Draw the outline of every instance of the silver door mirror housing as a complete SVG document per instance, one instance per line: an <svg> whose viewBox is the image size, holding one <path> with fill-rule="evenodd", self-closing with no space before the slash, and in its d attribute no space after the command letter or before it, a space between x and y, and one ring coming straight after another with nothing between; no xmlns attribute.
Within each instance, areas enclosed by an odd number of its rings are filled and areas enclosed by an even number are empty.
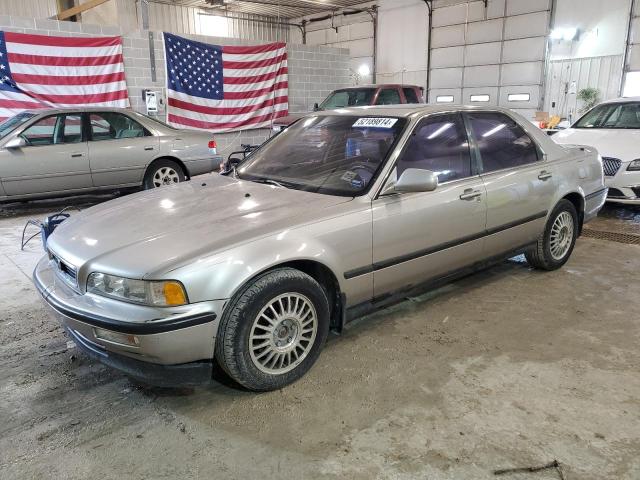
<svg viewBox="0 0 640 480"><path fill-rule="evenodd" d="M436 174L429 170L409 168L403 172L398 180L392 185L388 186L392 188L385 189L384 194L393 193L399 193L422 192L434 191L438 185L438 178Z"/></svg>
<svg viewBox="0 0 640 480"><path fill-rule="evenodd" d="M5 148L10 149L18 149L26 146L26 141L21 137L17 136L7 141L7 142L4 146Z"/></svg>

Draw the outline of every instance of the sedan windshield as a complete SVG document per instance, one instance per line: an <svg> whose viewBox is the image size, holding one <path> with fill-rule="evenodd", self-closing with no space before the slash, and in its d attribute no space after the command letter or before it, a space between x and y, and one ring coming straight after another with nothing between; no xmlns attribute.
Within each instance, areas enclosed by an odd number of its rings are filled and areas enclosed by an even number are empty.
<svg viewBox="0 0 640 480"><path fill-rule="evenodd" d="M640 129L640 103L625 102L627 103L616 103L604 104L596 107L590 111L579 120L576 123L573 128L616 129Z"/></svg>
<svg viewBox="0 0 640 480"><path fill-rule="evenodd" d="M23 112L16 115L5 120L4 122L0 123L0 138L2 138L19 126L35 116L35 114L28 112Z"/></svg>
<svg viewBox="0 0 640 480"><path fill-rule="evenodd" d="M368 106L372 104L372 100L376 90L372 88L365 88L361 89L352 89L338 90L329 95L320 106L319 110L329 110L339 108L362 106Z"/></svg>
<svg viewBox="0 0 640 480"><path fill-rule="evenodd" d="M406 120L392 117L325 116L315 116L300 120L267 143L251 155L238 171L238 178L303 190L341 196L357 196L365 193L376 177L405 125Z"/></svg>

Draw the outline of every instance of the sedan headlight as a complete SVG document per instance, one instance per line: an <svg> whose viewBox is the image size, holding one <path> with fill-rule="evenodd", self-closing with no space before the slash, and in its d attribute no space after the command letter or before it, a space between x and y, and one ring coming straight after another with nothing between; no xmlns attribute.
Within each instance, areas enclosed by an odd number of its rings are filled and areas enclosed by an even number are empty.
<svg viewBox="0 0 640 480"><path fill-rule="evenodd" d="M188 303L187 296L184 288L180 282L174 280L162 281L150 281L130 279L96 272L90 274L87 283L87 292L121 300L152 306L178 306Z"/></svg>
<svg viewBox="0 0 640 480"><path fill-rule="evenodd" d="M640 159L636 159L631 162L630 163L627 168L628 171L640 171Z"/></svg>

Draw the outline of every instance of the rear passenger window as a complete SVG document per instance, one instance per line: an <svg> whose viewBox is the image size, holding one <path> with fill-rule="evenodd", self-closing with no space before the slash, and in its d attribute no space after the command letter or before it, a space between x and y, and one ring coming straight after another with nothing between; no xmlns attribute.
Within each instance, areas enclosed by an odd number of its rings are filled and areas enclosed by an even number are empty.
<svg viewBox="0 0 640 480"><path fill-rule="evenodd" d="M480 152L482 163L482 169L485 173L519 166L533 163L539 160L537 148L534 142L524 130L512 118L500 113L479 113L467 113L470 122L472 131L476 140Z"/></svg>
<svg viewBox="0 0 640 480"><path fill-rule="evenodd" d="M408 168L415 168L433 171L438 176L439 182L445 182L471 176L471 162L469 145L461 117L457 114L447 114L428 118L422 121L415 129L397 165L397 178Z"/></svg>
<svg viewBox="0 0 640 480"><path fill-rule="evenodd" d="M117 139L126 139L146 136L150 134L137 122L126 115L115 112L103 112L99 113L91 113L89 117L89 122L91 129L91 139L95 141Z"/></svg>
<svg viewBox="0 0 640 480"><path fill-rule="evenodd" d="M420 103L420 102L417 95L415 90L412 88L403 88L404 96L405 94L406 102L409 104L415 104Z"/></svg>
<svg viewBox="0 0 640 480"><path fill-rule="evenodd" d="M400 96L398 90L394 89L383 89L379 94L375 105L388 105L401 104Z"/></svg>

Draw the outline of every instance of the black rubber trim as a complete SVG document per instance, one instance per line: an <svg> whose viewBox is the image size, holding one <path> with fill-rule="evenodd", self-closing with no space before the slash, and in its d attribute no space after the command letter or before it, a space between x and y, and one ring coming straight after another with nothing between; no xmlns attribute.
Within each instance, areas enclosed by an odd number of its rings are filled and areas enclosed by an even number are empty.
<svg viewBox="0 0 640 480"><path fill-rule="evenodd" d="M139 334L149 334L164 333L207 323L214 321L217 318L215 313L211 313L166 319L158 319L143 323L125 322L113 319L99 315L78 310L63 304L58 300L47 292L46 289L34 275L34 283L37 289L47 304L60 314L75 320L94 326L122 333Z"/></svg>
<svg viewBox="0 0 640 480"><path fill-rule="evenodd" d="M213 365L211 361L200 361L183 364L169 365L154 364L104 350L95 347L82 336L66 326L65 329L80 350L88 356L110 367L118 370L128 376L150 385L162 387L195 386L210 382L213 374Z"/></svg>
<svg viewBox="0 0 640 480"><path fill-rule="evenodd" d="M607 192L608 188L604 188L595 192L585 196L585 201L599 196Z"/></svg>
<svg viewBox="0 0 640 480"><path fill-rule="evenodd" d="M370 266L367 266L355 269L349 271L344 273L344 279L348 279L363 275L374 272L374 266L372 265L368 265Z"/></svg>
<svg viewBox="0 0 640 480"><path fill-rule="evenodd" d="M479 239L546 217L548 212L544 211L525 218L471 235L447 242L425 249L414 252L375 263L371 265L351 270L344 273L344 278L349 279L366 274L425 256L429 255Z"/></svg>
<svg viewBox="0 0 640 480"><path fill-rule="evenodd" d="M415 285L409 285L392 292L387 293L353 306L346 308L343 314L343 326L356 319L381 308L386 307L404 301L409 296L419 295L427 291L435 289L500 262L535 247L536 242L524 244L517 248L508 250L503 253L477 262L469 266L454 270L438 277L433 278ZM342 302L347 302L345 297Z"/></svg>

